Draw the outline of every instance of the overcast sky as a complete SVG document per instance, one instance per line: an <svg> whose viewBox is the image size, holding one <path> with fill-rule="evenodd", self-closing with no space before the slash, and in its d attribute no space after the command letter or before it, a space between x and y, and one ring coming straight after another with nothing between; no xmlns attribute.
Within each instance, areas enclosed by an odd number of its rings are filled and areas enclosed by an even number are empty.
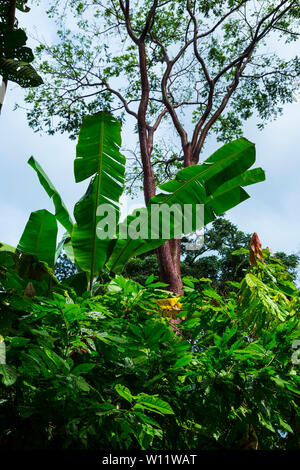
<svg viewBox="0 0 300 470"><path fill-rule="evenodd" d="M73 176L73 161L75 154L75 142L69 140L67 135L48 136L36 134L29 128L24 110L13 111L14 104L23 102L23 91L16 85L10 84L0 120L0 241L13 245L17 244L31 211L45 208L53 212L53 205L40 185L35 173L26 163L31 154L38 160L61 194L71 213L74 203L81 197L88 183L75 184ZM298 102L285 106L283 115L274 122L268 124L263 131L257 131L255 119L249 121L244 128L244 136L256 144L257 159L256 166L261 166L266 172L266 181L246 188L252 197L227 213L228 218L242 230L249 233L257 232L264 247L268 246L274 251L298 252L300 248L300 130L299 126L300 98ZM34 6L28 15L18 14L21 26L27 26L31 32L34 25L39 25L39 31L43 31L49 39L54 33L54 27L46 17L41 15L41 7ZM205 159L221 145L212 139L206 149ZM299 43L288 46L286 57L300 53ZM34 42L29 40L29 45L34 47ZM135 202L141 203L142 198Z"/></svg>

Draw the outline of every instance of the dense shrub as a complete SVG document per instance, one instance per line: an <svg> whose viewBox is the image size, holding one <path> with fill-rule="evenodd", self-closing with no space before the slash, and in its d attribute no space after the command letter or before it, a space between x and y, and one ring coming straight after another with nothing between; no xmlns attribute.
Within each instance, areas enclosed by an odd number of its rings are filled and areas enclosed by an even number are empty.
<svg viewBox="0 0 300 470"><path fill-rule="evenodd" d="M299 423L299 387L298 365L292 362L292 344L299 336L299 293L290 281L289 276L278 262L251 268L241 283L232 286L232 292L226 297L219 296L207 279L186 278L179 330L174 330L167 317L162 316L157 300L171 295L151 276L146 282L146 287L120 276L103 285L99 285L93 297L87 292L77 295L74 288L52 281L49 285L48 272L28 288L28 281L6 258L6 266L1 268L2 283L0 328L6 344L6 364L0 365L0 447L15 449L33 448L144 449L223 449L258 448L263 449L296 448L298 444L296 430Z"/></svg>

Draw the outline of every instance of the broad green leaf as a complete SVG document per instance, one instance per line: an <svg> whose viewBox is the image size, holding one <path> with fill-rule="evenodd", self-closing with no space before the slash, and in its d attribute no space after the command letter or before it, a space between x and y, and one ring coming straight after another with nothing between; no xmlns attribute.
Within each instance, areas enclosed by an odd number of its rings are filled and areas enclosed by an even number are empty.
<svg viewBox="0 0 300 470"><path fill-rule="evenodd" d="M30 342L30 339L22 337L13 337L10 344L13 347L20 348L18 347L23 347Z"/></svg>
<svg viewBox="0 0 300 470"><path fill-rule="evenodd" d="M67 240L66 241L64 244L64 251L66 255L70 260L72 263L76 263L74 252L71 241L71 239Z"/></svg>
<svg viewBox="0 0 300 470"><path fill-rule="evenodd" d="M57 219L61 224L65 228L70 235L73 228L73 223L71 218L66 207L61 198L61 197L52 183L38 162L31 156L28 163L36 172L40 182L43 187L48 195L53 201L55 208L55 215Z"/></svg>
<svg viewBox="0 0 300 470"><path fill-rule="evenodd" d="M132 395L129 389L123 385L121 384L116 384L115 387L116 392L122 397L131 403L132 403L134 397Z"/></svg>
<svg viewBox="0 0 300 470"><path fill-rule="evenodd" d="M4 243L0 243L0 251L4 251L8 252L15 253L16 249L16 248L11 246Z"/></svg>
<svg viewBox="0 0 300 470"><path fill-rule="evenodd" d="M16 370L12 367L7 365L8 364L0 364L0 375L2 375L2 383L3 381L4 385L9 386L13 385L17 379L17 374Z"/></svg>
<svg viewBox="0 0 300 470"><path fill-rule="evenodd" d="M9 80L15 82L24 88L31 87L35 87L41 85L43 81L36 71L30 64L26 62L21 60L17 60L9 58L0 57L0 75L4 76Z"/></svg>
<svg viewBox="0 0 300 470"><path fill-rule="evenodd" d="M153 283L153 282L155 278L154 274L152 274L146 279L145 284L145 286L147 286L152 283Z"/></svg>
<svg viewBox="0 0 300 470"><path fill-rule="evenodd" d="M70 237L67 231L62 237L62 238L58 244L56 249L55 256L55 263L56 263L64 248L65 244L67 240L70 240Z"/></svg>
<svg viewBox="0 0 300 470"><path fill-rule="evenodd" d="M107 263L107 267L112 271L117 273L121 271L125 263L132 257L156 248L169 239L184 232L185 223L184 204L190 204L196 213L196 204L204 205L204 220L193 220L191 232L201 228L229 209L250 197L242 187L265 180L265 175L262 169L247 170L255 161L255 146L246 139L242 138L225 145L200 165L193 165L178 172L175 179L160 186L167 194L159 194L150 199L147 208L141 209L145 214L140 226L140 232L144 231L146 235L140 238L134 239L130 237L124 238L119 237L114 247L112 254ZM167 239L160 226L156 228L155 234L150 222L154 214L161 212L162 204L169 207L177 205L178 217L174 217L172 221L170 217L163 218L162 224L170 223L170 231ZM138 214L134 214L127 217L126 221L119 225L119 233L128 233L128 227L137 221Z"/></svg>
<svg viewBox="0 0 300 470"><path fill-rule="evenodd" d="M89 363L84 363L76 366L75 367L72 371L71 373L75 375L78 375L85 374L91 371L95 366L95 364Z"/></svg>
<svg viewBox="0 0 300 470"><path fill-rule="evenodd" d="M149 410L162 414L174 414L174 413L170 405L166 402L155 396L148 395L144 393L140 393L135 397L137 404Z"/></svg>
<svg viewBox="0 0 300 470"><path fill-rule="evenodd" d="M64 372L68 372L70 369L68 362L61 357L52 350L46 349L45 347L44 352L49 359L54 363L57 368L64 371Z"/></svg>
<svg viewBox="0 0 300 470"><path fill-rule="evenodd" d="M282 428L283 429L288 432L294 434L293 430L290 425L279 416L279 421L280 425Z"/></svg>
<svg viewBox="0 0 300 470"><path fill-rule="evenodd" d="M75 206L74 215L77 223L74 227L72 238L72 243L76 260L80 268L89 273L91 280L104 265L112 246L115 242L110 236L103 239L99 239L99 223L103 217L97 215L97 208L104 204L110 204L115 208L116 222L119 218L119 199L123 191L125 172L125 158L120 154L121 136L121 123L106 112L102 112L85 118L82 125L76 150L76 158L74 164L74 170L76 183L92 176L92 179L85 194Z"/></svg>
<svg viewBox="0 0 300 470"><path fill-rule="evenodd" d="M21 252L33 255L37 257L39 261L44 261L51 267L53 267L54 263L56 247L57 229L57 222L55 216L46 210L41 210L34 212L32 212L17 247Z"/></svg>
<svg viewBox="0 0 300 470"><path fill-rule="evenodd" d="M183 357L178 359L175 363L173 367L175 369L181 368L186 366L189 365L193 358L191 355L187 355Z"/></svg>
<svg viewBox="0 0 300 470"><path fill-rule="evenodd" d="M253 358L253 360L260 358L262 359L265 355L266 353L264 349L261 345L252 343L242 349L238 349L234 350L233 354L235 358L243 360L243 359L247 360Z"/></svg>
<svg viewBox="0 0 300 470"><path fill-rule="evenodd" d="M264 418L265 417L261 414L263 413L258 413L258 417L261 424L272 432L276 432L270 421Z"/></svg>

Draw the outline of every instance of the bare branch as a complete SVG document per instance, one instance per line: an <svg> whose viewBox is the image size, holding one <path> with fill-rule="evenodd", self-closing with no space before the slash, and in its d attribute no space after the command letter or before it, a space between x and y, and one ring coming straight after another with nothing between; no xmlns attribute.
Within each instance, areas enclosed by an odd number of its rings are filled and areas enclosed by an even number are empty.
<svg viewBox="0 0 300 470"><path fill-rule="evenodd" d="M227 92L222 101L221 104L207 123L204 127L198 140L196 147L193 152L193 162L196 163L198 162L200 152L204 142L210 129L219 117L225 108L229 101L232 95L236 89L239 83L240 75L245 68L250 59L251 55L249 55L248 59L243 63L241 62L237 67L235 72L235 76L231 84L227 88Z"/></svg>
<svg viewBox="0 0 300 470"><path fill-rule="evenodd" d="M167 83L173 67L182 56L188 47L192 44L194 44L194 48L197 58L201 64L205 75L210 87L210 91L208 99L208 108L195 128L193 138L193 143L195 146L200 129L211 111L212 107L214 88L215 83L210 77L204 62L197 50L197 45L196 43L198 39L206 37L217 29L225 20L225 19L250 0L244 0L228 12L210 29L204 33L198 34L196 18L191 9L189 0L187 0L187 6L190 15L194 23L194 34L193 39L186 41L175 57L171 61L169 58L166 50L159 41L155 38L156 43L160 46L164 55L167 65L165 72L162 79L161 85L163 101L172 119L174 125L181 139L182 146L186 147L188 143L188 137L186 132L178 117L174 107L168 98L167 89Z"/></svg>
<svg viewBox="0 0 300 470"><path fill-rule="evenodd" d="M112 89L109 84L105 81L101 82L106 86L107 90L118 97L121 102L122 102L127 113L133 116L137 119L138 119L138 117L137 113L130 109L128 103L125 98L121 95L121 93L116 90Z"/></svg>
<svg viewBox="0 0 300 470"><path fill-rule="evenodd" d="M283 0L279 5L264 17L260 20L256 28L256 31L252 40L243 53L229 64L222 70L217 75L214 79L215 84L219 79L223 75L234 66L239 63L244 59L249 56L249 53L251 53L258 42L265 37L268 32L273 28L277 21L281 19L284 15L293 5L297 3L298 0ZM274 17L261 33L259 33L262 25L273 15L275 15L280 8L288 2L288 6L283 11L279 13L277 17Z"/></svg>
<svg viewBox="0 0 300 470"><path fill-rule="evenodd" d="M158 0L154 0L151 9L150 9L146 19L145 26L140 37L140 41L144 41L145 38L148 32L151 28L151 26L153 23L157 6L158 4Z"/></svg>
<svg viewBox="0 0 300 470"><path fill-rule="evenodd" d="M138 37L135 34L132 27L130 18L129 3L130 3L129 0L124 0L126 1L126 5L125 6L123 0L119 0L119 3L125 17L126 27L128 33L131 39L138 45L140 41Z"/></svg>

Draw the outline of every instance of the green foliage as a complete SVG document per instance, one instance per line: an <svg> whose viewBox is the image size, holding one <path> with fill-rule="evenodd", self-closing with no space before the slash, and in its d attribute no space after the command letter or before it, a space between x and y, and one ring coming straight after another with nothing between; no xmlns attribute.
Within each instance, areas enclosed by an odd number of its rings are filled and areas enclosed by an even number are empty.
<svg viewBox="0 0 300 470"><path fill-rule="evenodd" d="M144 286L120 276L101 286L101 294L91 298L85 293L78 296L72 288L53 283L51 289L33 298L24 297L23 292L9 277L11 263L1 257L0 272L6 271L6 292L0 294L0 331L6 343L6 364L0 365L0 447L14 449L158 449L240 449L250 445L250 434L255 436L259 449L296 449L299 420L299 367L292 362L292 344L299 336L299 308L296 313L293 306L300 298L288 275L278 262L258 266L247 273L253 284L244 279L236 291L222 297L204 279L187 281L181 316L180 335L176 334L160 311L156 301L170 295L159 287L151 275ZM285 296L288 287L289 295L280 306L284 315L279 316L271 307L264 315L249 315L249 309L257 307L264 297L273 298L274 294ZM250 290L254 284L260 288L251 290L249 303L244 300L250 296L245 290L245 282ZM200 291L193 288L196 281L204 286ZM40 282L32 281L37 289Z"/></svg>
<svg viewBox="0 0 300 470"><path fill-rule="evenodd" d="M45 262L52 267L54 266L54 262L56 247L56 241L58 228L57 227L57 222L55 216L46 210L41 210L32 212L19 242L17 249L24 253L36 256L39 260Z"/></svg>
<svg viewBox="0 0 300 470"><path fill-rule="evenodd" d="M225 211L246 200L249 196L242 187L265 180L265 174L261 168L248 170L255 161L255 146L244 137L225 145L218 150L201 165L193 165L178 172L175 179L159 186L166 194L161 193L151 198L147 206L127 217L125 222L119 223L119 200L123 190L125 170L125 160L119 151L121 143L120 130L120 123L108 113L102 112L85 118L79 135L74 168L75 178L77 182L92 176L85 194L75 206L74 213L76 222L74 226L57 190L32 156L28 162L37 173L39 180L54 204L55 208L55 217L46 211L32 213L18 246L20 251L33 255L52 266L63 249L80 270L87 274L91 292L95 276L99 276L104 267L115 273L120 273L129 259L134 256L148 252L185 231L195 230L210 222ZM55 250L57 230L51 229L54 217L68 230ZM107 208L101 213L104 204L115 210L113 219L108 219L111 226L103 221ZM166 208L178 213L172 218L169 214L160 224L161 211ZM186 219L191 218L191 213L186 213L185 208L188 203L193 210L192 223L186 230ZM203 217L195 216L199 207L204 207ZM129 230L133 225L136 232L133 237ZM49 227L43 222L46 215L49 220ZM155 214L158 218L158 223L153 223Z"/></svg>
<svg viewBox="0 0 300 470"><path fill-rule="evenodd" d="M161 82L167 67L166 53L172 61L184 46L184 52L176 61L176 66L168 83L168 99L175 107L179 119L183 124L185 115L192 116L196 123L207 111L206 124L219 108L226 92L234 80L235 67L243 53L251 45L254 35L257 39L251 58L239 78L239 86L210 130L220 141L226 142L241 136L243 123L257 112L260 127L281 113L283 104L293 101L299 74L299 56L285 59L280 56L278 43L285 47L299 38L299 8L296 1L284 2L279 6L271 0L262 2L258 9L255 1L235 2L231 0L216 2L191 1L191 6L198 23L198 33L203 35L197 43L201 63L195 55L193 42L194 28L185 0L172 0L161 3L146 35L145 42L150 93L150 100L146 116L148 125L153 125L165 107L161 92ZM58 132L67 132L73 139L77 136L83 116L88 113L103 110L116 111L120 119L125 119L125 100L131 113L135 113L141 96L141 76L139 65L138 46L129 37L120 3L107 1L92 3L71 1L67 12L59 1L53 0L47 14L58 26L57 39L51 44L41 44L36 51L39 62L39 70L45 78L45 86L27 95L27 102L32 105L28 115L29 124L36 130L45 130L51 134ZM152 4L139 0L130 3L131 28L138 38L146 23L146 19ZM156 166L158 181L162 181L169 156L158 159L165 164ZM210 89L204 69L215 82L214 97L211 108L209 97ZM141 170L138 164L132 176L137 177ZM168 112L163 119L163 123L171 122ZM72 27L65 28L66 14ZM174 152L174 137L172 133L170 141ZM268 54L264 53L267 44ZM278 17L272 25L277 12ZM51 119L54 114L58 119Z"/></svg>
<svg viewBox="0 0 300 470"><path fill-rule="evenodd" d="M181 254L181 273L183 277L191 277L199 279L205 277L210 279L214 288L220 293L225 293L230 291L232 287L230 282L240 282L249 266L249 246L251 235L243 232L234 224L223 217L217 217L205 230L203 241L203 246L198 246L198 250L188 250L188 245L194 240L190 237L182 237ZM154 252L149 253L131 258L125 266L123 271L125 276L143 284L149 276L153 273L157 276L159 275L158 263ZM288 255L282 252L276 252L274 255L266 259L266 263L273 262L274 258L279 264L281 263L292 277L295 282L297 279L300 258L298 254L292 254ZM235 253L238 249L242 249L239 254ZM196 284L196 288L200 288L200 284Z"/></svg>
<svg viewBox="0 0 300 470"><path fill-rule="evenodd" d="M140 210L138 215L129 216L122 226L122 232L128 233L129 224L139 221L142 214L141 228L139 232L143 235L138 239L129 238L125 239L118 239L107 265L113 272L120 272L127 260L133 256L144 253L159 246L165 241L181 234L186 219L179 215L178 209L182 211L185 204L190 204L195 212L196 204L202 204L204 208L203 220L193 221L192 231L203 227L225 211L250 197L242 187L265 180L264 170L258 169L247 170L255 161L255 148L252 143L242 138L225 145L200 165L193 165L178 172L175 179L159 186L167 194L159 194L151 198L145 211ZM149 221L155 213L159 213L162 204L176 209L174 219L169 229L169 237L163 237L164 231L164 224L155 231Z"/></svg>
<svg viewBox="0 0 300 470"><path fill-rule="evenodd" d="M60 196L55 188L41 167L35 159L32 157L28 160L28 164L36 171L40 182L43 187L48 195L53 201L55 208L55 217L67 231L70 235L73 228L73 223L63 202Z"/></svg>
<svg viewBox="0 0 300 470"><path fill-rule="evenodd" d="M15 82L23 87L36 87L42 84L43 80L30 63L35 59L31 49L25 46L27 40L27 36L24 30L20 28L14 29L16 21L14 16L15 12L10 9L13 3L8 0L0 0L0 74L4 80L9 80ZM23 12L28 12L29 8L26 6L27 0L21 0L16 2L16 8Z"/></svg>
<svg viewBox="0 0 300 470"><path fill-rule="evenodd" d="M107 254L111 249L115 232L103 239L97 233L98 224L101 218L97 212L99 206L106 204L115 207L115 224L119 218L119 199L123 191L125 171L125 157L120 154L121 136L121 126L120 122L107 113L102 112L85 118L82 125L76 150L76 155L74 166L75 181L79 182L93 176L86 193L76 205L74 211L74 215L77 223L74 227L72 234L72 244L78 265L90 275L92 281L95 274L97 274L104 265L107 259Z"/></svg>

